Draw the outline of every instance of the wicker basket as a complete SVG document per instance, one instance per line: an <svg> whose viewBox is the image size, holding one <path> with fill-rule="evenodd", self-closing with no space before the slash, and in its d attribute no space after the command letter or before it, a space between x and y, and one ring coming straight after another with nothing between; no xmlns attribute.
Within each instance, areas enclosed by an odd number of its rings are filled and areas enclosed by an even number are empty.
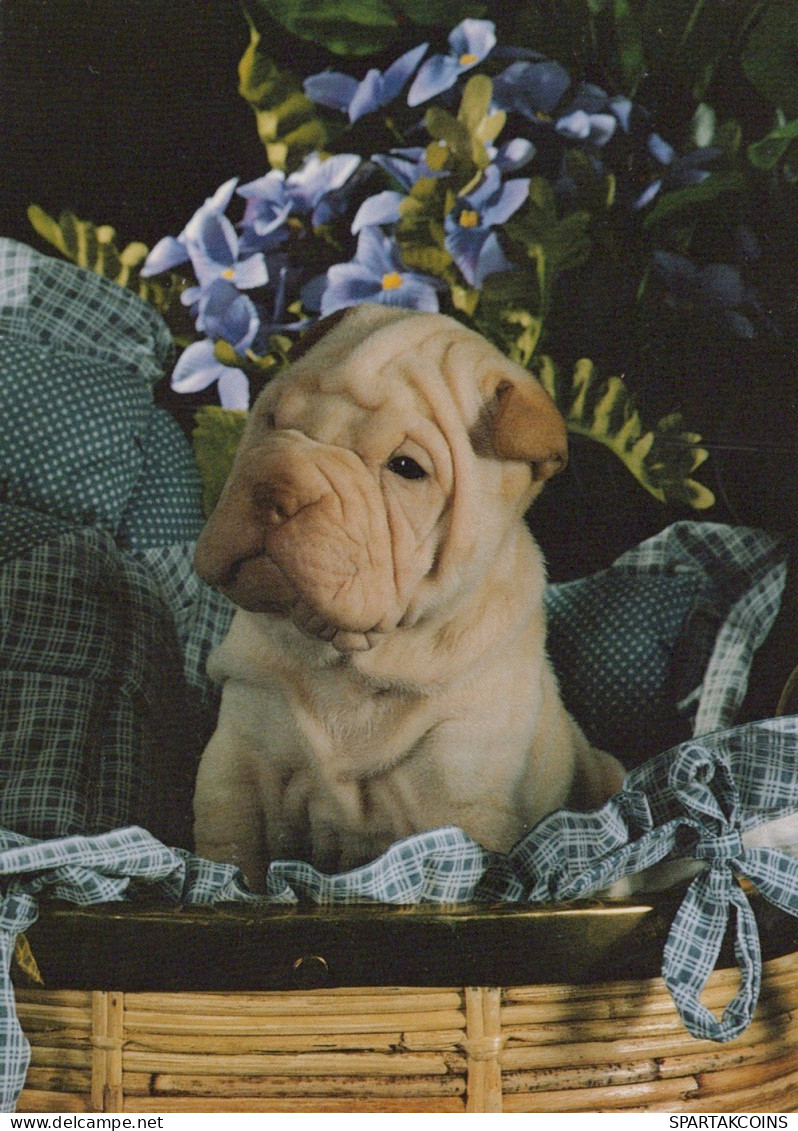
<svg viewBox="0 0 798 1131"><path fill-rule="evenodd" d="M29 935L47 985L85 985L93 966L98 986L116 982L120 989L17 989L19 1014L32 1047L32 1062L18 1111L189 1112L569 1112L592 1111L785 1112L798 1110L798 955L793 918L760 922L779 943L766 954L762 995L753 1022L742 1036L724 1045L698 1040L687 1034L660 976L618 977L619 969L656 970L673 903L545 909L349 909L346 913L279 910L253 915L240 909L183 913L125 908L46 910ZM724 967L713 974L703 1000L717 1010L734 995L738 971ZM252 985L326 983L319 989L244 989L248 978ZM390 986L385 973L390 965L411 984ZM469 980L492 972L502 977L489 985ZM207 961L201 966L190 941L196 936ZM162 961L154 961L149 949L162 937ZM352 984L359 968L366 984ZM324 939L326 957L314 951ZM227 950L212 941L224 936Z"/></svg>
<svg viewBox="0 0 798 1131"><path fill-rule="evenodd" d="M687 1035L660 978L582 987L561 984L507 988L392 988L214 994L19 991L18 1007L34 1053L19 1111L188 1112L567 1112L596 1111L785 1112L798 1110L798 957L791 955L766 963L763 995L754 1021L745 1034L722 1047ZM722 970L713 974L706 999L711 1007L729 998L737 971Z"/></svg>

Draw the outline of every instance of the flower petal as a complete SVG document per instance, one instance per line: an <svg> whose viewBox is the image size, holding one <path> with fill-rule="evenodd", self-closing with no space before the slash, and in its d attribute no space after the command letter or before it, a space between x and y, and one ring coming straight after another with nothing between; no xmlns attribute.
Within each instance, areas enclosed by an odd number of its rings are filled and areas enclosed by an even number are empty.
<svg viewBox="0 0 798 1131"><path fill-rule="evenodd" d="M662 164L668 165L673 161L675 154L673 147L668 144L659 134L652 132L647 139L647 147L652 156Z"/></svg>
<svg viewBox="0 0 798 1131"><path fill-rule="evenodd" d="M189 261L189 250L181 240L175 240L174 235L165 235L163 240L158 240L153 249L149 253L139 273L148 279L150 275L161 275L162 271L167 271Z"/></svg>
<svg viewBox="0 0 798 1131"><path fill-rule="evenodd" d="M391 190L386 190L364 200L354 218L351 228L352 233L356 234L365 227L396 223L400 220L399 204L405 198L402 193Z"/></svg>
<svg viewBox="0 0 798 1131"><path fill-rule="evenodd" d="M647 206L656 196L660 191L662 187L662 179L656 179L650 183L636 199L633 205L634 209L638 210Z"/></svg>
<svg viewBox="0 0 798 1131"><path fill-rule="evenodd" d="M238 248L238 238L231 222L224 215L208 214L199 226L196 238L187 241L193 268L201 285L207 285L225 269L232 269L236 259Z"/></svg>
<svg viewBox="0 0 798 1131"><path fill-rule="evenodd" d="M428 48L428 43L423 43L405 53L392 63L383 73L383 104L392 101L401 91L406 82L421 60Z"/></svg>
<svg viewBox="0 0 798 1131"><path fill-rule="evenodd" d="M237 177L224 182L211 197L206 199L202 206L197 210L187 224L181 236L188 242L197 239L199 230L206 217L213 214L220 215L226 211L238 183Z"/></svg>
<svg viewBox="0 0 798 1131"><path fill-rule="evenodd" d="M733 307L741 304L745 297L745 287L739 269L731 264L721 263L709 263L700 272L699 281L709 300L723 307Z"/></svg>
<svg viewBox="0 0 798 1131"><path fill-rule="evenodd" d="M337 310L358 304L365 301L374 301L382 291L380 281L369 271L355 263L333 265L327 272L327 286L321 298L320 309L322 316L332 313Z"/></svg>
<svg viewBox="0 0 798 1131"><path fill-rule="evenodd" d="M239 369L222 365L223 372L218 376L218 387L220 400L222 407L232 410L245 411L249 410L250 396L249 383L245 374Z"/></svg>
<svg viewBox="0 0 798 1131"><path fill-rule="evenodd" d="M167 271L188 261L189 257L188 250L184 242L173 237L167 236L157 242L148 255L139 273L144 277L149 277Z"/></svg>
<svg viewBox="0 0 798 1131"><path fill-rule="evenodd" d="M204 339L190 345L183 351L176 364L171 377L171 387L179 393L188 393L202 391L218 379L221 370L225 368L215 357L213 341Z"/></svg>
<svg viewBox="0 0 798 1131"><path fill-rule="evenodd" d="M343 112L347 111L358 89L358 83L356 79L343 73L330 71L310 76L304 80L303 87L305 95L316 104L326 106Z"/></svg>
<svg viewBox="0 0 798 1131"><path fill-rule="evenodd" d="M497 108L520 113L532 121L538 121L540 114L551 114L562 99L571 82L569 73L562 65L552 60L545 60L537 62L518 62L511 64L494 80L493 101Z"/></svg>
<svg viewBox="0 0 798 1131"><path fill-rule="evenodd" d="M325 194L342 186L360 164L361 158L354 154L341 154L322 159L317 152L307 158L302 168L289 176L285 183L286 196L299 208L305 211L311 211Z"/></svg>
<svg viewBox="0 0 798 1131"><path fill-rule="evenodd" d="M408 106L413 107L422 103L451 88L457 80L461 72L461 67L453 56L434 55L424 62L416 75L408 93L407 102Z"/></svg>
<svg viewBox="0 0 798 1131"><path fill-rule="evenodd" d="M405 273L402 277L402 282L400 286L394 289L382 289L376 300L384 304L434 313L439 312L439 302L436 287L415 273Z"/></svg>
<svg viewBox="0 0 798 1131"><path fill-rule="evenodd" d="M367 270L376 279L381 280L385 274L400 268L398 253L394 244L376 227L366 227L359 232L356 254L354 262Z"/></svg>
<svg viewBox="0 0 798 1131"><path fill-rule="evenodd" d="M222 279L218 279L208 289L199 304L198 328L214 339L223 339L230 342L239 354L244 352L253 342L260 325L257 309L248 297L239 293L233 285Z"/></svg>
<svg viewBox="0 0 798 1131"><path fill-rule="evenodd" d="M474 62L470 66L475 65L486 57L496 44L495 25L492 21L472 18L466 18L452 30L448 38L454 57L462 61L462 56L475 56ZM461 67L466 70L468 66L461 63Z"/></svg>
<svg viewBox="0 0 798 1131"><path fill-rule="evenodd" d="M495 233L490 233L481 248L474 273L474 285L478 288L482 286L484 280L488 275L511 270L514 266L504 253Z"/></svg>
<svg viewBox="0 0 798 1131"><path fill-rule="evenodd" d="M503 184L498 195L483 211L483 224L490 226L504 223L525 203L529 195L530 178L516 178L507 181Z"/></svg>
<svg viewBox="0 0 798 1131"><path fill-rule="evenodd" d="M523 138L515 138L503 144L495 153L493 157L493 163L503 172L513 172L529 163L535 155L536 147L530 140Z"/></svg>
<svg viewBox="0 0 798 1131"><path fill-rule="evenodd" d="M487 231L475 228L466 228L454 223L445 238L445 245L465 279L471 286L476 285L477 267L484 242L491 233Z"/></svg>
<svg viewBox="0 0 798 1131"><path fill-rule="evenodd" d="M349 120L353 123L365 115L378 109L384 102L382 96L383 92L382 73L377 69L371 69L357 86L348 106Z"/></svg>
<svg viewBox="0 0 798 1131"><path fill-rule="evenodd" d="M557 121L554 128L564 136L578 140L588 140L598 146L602 146L608 142L614 134L617 124L617 120L613 114L589 113L582 109L577 109Z"/></svg>
<svg viewBox="0 0 798 1131"><path fill-rule="evenodd" d="M265 258L262 253L257 253L235 264L233 269L234 273L233 281L238 288L246 290L265 285L268 281L269 276Z"/></svg>
<svg viewBox="0 0 798 1131"><path fill-rule="evenodd" d="M282 202L284 198L284 191L286 175L282 170L272 169L265 175L243 185L237 190L237 194L247 199L253 198Z"/></svg>

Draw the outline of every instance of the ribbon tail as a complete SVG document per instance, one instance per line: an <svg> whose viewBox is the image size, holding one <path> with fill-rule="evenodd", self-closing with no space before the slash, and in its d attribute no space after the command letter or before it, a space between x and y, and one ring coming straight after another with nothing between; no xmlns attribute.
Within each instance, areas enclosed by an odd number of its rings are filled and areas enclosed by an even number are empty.
<svg viewBox="0 0 798 1131"><path fill-rule="evenodd" d="M726 1042L741 1034L750 1022L757 1003L761 986L761 957L758 932L752 909L728 866L711 868L693 881L673 921L663 955L663 977L687 1029L695 1038ZM735 953L741 974L740 988L719 1019L699 1000L716 965L728 921L733 910L736 918Z"/></svg>
<svg viewBox="0 0 798 1131"><path fill-rule="evenodd" d="M0 1076L0 1112L14 1112L26 1077L31 1057L30 1046L17 1016L14 989L11 980L11 965L17 936L24 931L36 920L38 913L36 901L27 893L17 891L11 884L0 906L0 1060L4 1068Z"/></svg>

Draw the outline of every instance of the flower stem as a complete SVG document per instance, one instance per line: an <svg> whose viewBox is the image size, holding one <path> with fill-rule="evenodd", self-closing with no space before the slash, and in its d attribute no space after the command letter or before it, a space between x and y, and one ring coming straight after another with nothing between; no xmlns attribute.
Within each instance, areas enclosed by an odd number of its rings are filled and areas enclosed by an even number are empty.
<svg viewBox="0 0 798 1131"><path fill-rule="evenodd" d="M705 4L705 0L697 0L688 20L679 42L679 49L683 48L690 37L697 21Z"/></svg>

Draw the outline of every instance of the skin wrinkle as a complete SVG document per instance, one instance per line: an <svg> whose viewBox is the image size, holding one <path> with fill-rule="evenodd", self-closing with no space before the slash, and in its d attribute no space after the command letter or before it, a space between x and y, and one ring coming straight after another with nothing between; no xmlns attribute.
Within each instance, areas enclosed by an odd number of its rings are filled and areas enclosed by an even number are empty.
<svg viewBox="0 0 798 1131"><path fill-rule="evenodd" d="M434 329L420 341L417 348L405 352L380 366L378 373L384 383L391 382L398 368L422 408L418 440L411 430L402 434L394 451L400 450L405 442L419 443L432 462L434 475L446 497L455 485L456 454L427 419L423 409L437 420L442 414L448 418L463 399L454 395L448 379L440 396L432 396L425 378L425 368L419 369L419 354L431 346L437 354L436 342L448 334ZM381 492L391 544L391 583L394 595L394 604L401 619L406 617L408 608L399 609L401 561L396 547L402 540L401 530L414 532L415 554L423 553L445 522L451 505L447 503L433 518L427 531L416 528L403 512L401 494L383 483L378 471L377 485ZM369 570L379 573L379 564L374 553L374 533L369 523L363 531L364 539L352 533L352 512L358 513L367 497L363 491L357 491L357 505L353 506L335 488L329 468L316 466L325 481L327 491L336 499L341 518L336 521L328 511L327 517L333 530L333 542L348 543L350 550L364 552ZM343 398L357 407L382 407L387 399L383 394L365 396L362 380L354 389L341 389L335 376L328 369L326 379L318 378L324 388L334 390L336 400ZM280 412L301 413L308 401L304 389L300 392L280 393L278 404ZM334 602L353 589L358 573L356 552L349 559L349 576L342 579L333 596ZM339 453L333 445L328 455L348 473L353 452ZM453 342L444 340L442 366L451 380ZM279 430L296 433L307 443L324 443L302 430L300 419L299 427ZM441 556L436 550L425 573L429 577L441 568ZM323 418L313 433L322 433L326 422ZM315 367L302 381L312 380L316 373ZM372 509L366 504L365 513L369 519L373 517ZM324 551L320 556L329 565L328 555ZM431 436L423 435L429 423ZM356 454L361 464L366 466L362 455ZM438 442L431 445L428 440L432 437ZM292 517L296 517L304 507L300 507ZM339 555L337 569L343 564Z"/></svg>
<svg viewBox="0 0 798 1131"><path fill-rule="evenodd" d="M358 551L365 551L369 566L375 573L379 571L379 564L373 553L373 541L368 530L364 532L367 537L359 537L350 528L352 510L358 518L362 508L355 505L342 494L331 477L330 464L341 466L346 474L347 486L351 487L350 477L352 456L357 458L361 466L363 461L357 454L327 445L329 449L325 454L329 461L326 467L323 462L315 465L315 470L326 485L327 490L322 490L317 498L297 509L288 521L296 517L309 506L323 505L324 499L335 499L340 518L326 511L326 517L336 537L322 540L334 544L348 544L352 552L348 558L340 554L336 556L338 569L346 564L349 568L349 575L342 579L332 598L334 604L342 595L353 590L354 583L360 574L357 564ZM361 480L359 475L354 478L358 491L357 498L368 519L373 517L373 508L369 505L367 493L359 489ZM330 623L326 618L320 617L325 626L324 635L328 635L326 629ZM312 444L320 443L302 433L303 437ZM304 628L309 628L311 622L305 622ZM362 594L359 603L365 603ZM265 555L274 561L270 554Z"/></svg>
<svg viewBox="0 0 798 1131"><path fill-rule="evenodd" d="M440 456L428 450L428 445L423 442L423 436L419 441L407 431L400 439L393 452L401 450L402 446L409 441L416 443L426 452L432 462L436 480L440 480ZM344 399L348 400L356 406L367 408L382 407L384 403L382 396L378 401L374 398L355 395L354 390L338 390L344 394ZM347 510L346 500L341 498L340 492L336 492L334 487L329 478L329 472L323 471L333 492L339 498L343 516L341 527L341 533L357 545L357 539L347 531L348 520L347 515L352 509ZM389 505L385 505L385 511L391 537L392 548L395 552L398 536L393 508ZM395 597L398 598L401 588L398 572L399 568L398 555L394 552L390 555L393 567L393 574L392 581ZM366 549L369 566L376 570L378 564L372 551L373 541L371 537L367 537L364 544ZM436 521L432 522L430 530L421 537L415 531L418 551L424 546L434 532ZM416 394L421 393L423 401L434 411L434 406L428 405L428 398L423 395L424 390L414 382L414 390ZM345 580L340 585L336 596L340 596L351 582ZM384 378L390 375L385 372L394 366L387 364L381 367L380 374ZM384 498L387 489L380 483L378 474L378 485L381 489ZM327 381L324 385L333 385L332 381ZM356 453L363 464L363 457ZM412 523L408 523L409 529L413 529ZM363 494L359 493L358 498L363 499ZM447 487L442 484L445 494ZM431 339L438 335L430 335ZM324 431L322 426L318 431ZM370 512L368 506L365 511ZM348 462L344 458L343 463Z"/></svg>

